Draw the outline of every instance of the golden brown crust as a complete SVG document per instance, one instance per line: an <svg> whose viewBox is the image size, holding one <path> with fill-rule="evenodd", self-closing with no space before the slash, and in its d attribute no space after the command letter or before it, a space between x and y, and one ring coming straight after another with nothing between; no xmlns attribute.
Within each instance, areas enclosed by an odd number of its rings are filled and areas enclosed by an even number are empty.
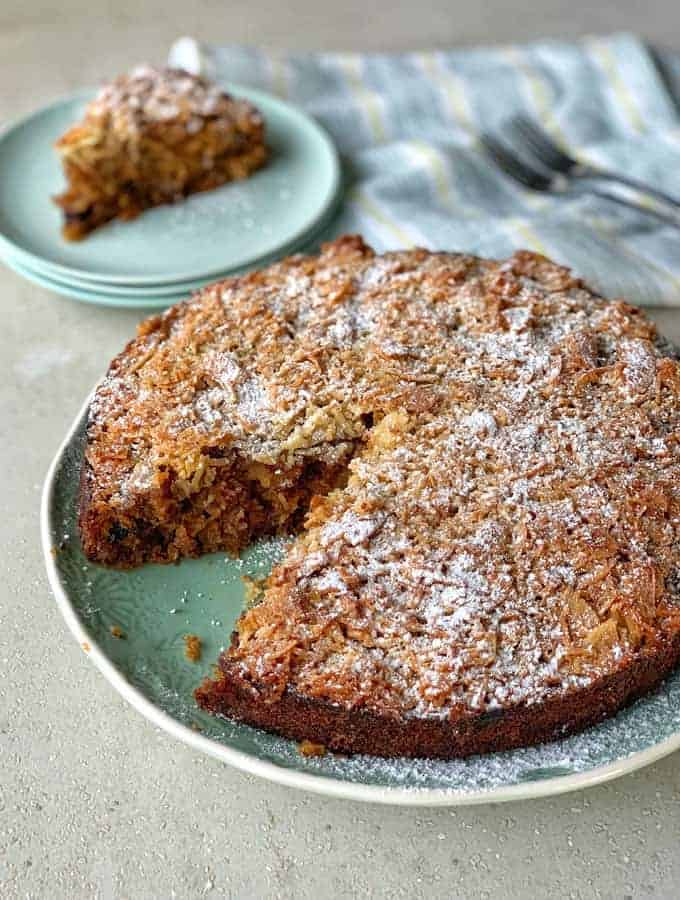
<svg viewBox="0 0 680 900"><path fill-rule="evenodd" d="M373 734L373 752L415 752L421 734L424 753L476 752L457 733L503 715L505 731L476 738L476 750L547 738L561 728L574 731L651 685L675 664L680 620L680 367L659 345L653 324L627 303L603 301L563 268L525 251L502 262L417 250L376 256L359 238L347 237L326 246L319 257L293 257L258 273L223 282L143 326L98 390L91 412L81 522L85 551L97 560L128 565L220 548L236 550L265 529L294 527L306 511L305 528L268 581L263 601L243 614L217 680L198 691L205 707L320 743L359 751ZM375 735L385 722L399 722L404 738L381 746ZM309 734L299 730L303 713L313 713Z"/></svg>
<svg viewBox="0 0 680 900"><path fill-rule="evenodd" d="M185 656L189 661L194 662L200 661L202 654L202 641L200 637L194 634L186 634L183 639L185 644Z"/></svg>
<svg viewBox="0 0 680 900"><path fill-rule="evenodd" d="M54 200L64 211L63 235L70 240L79 240L96 228L114 218L131 219L147 208L175 201L193 193L212 189L230 180L244 178L264 163L267 156L262 118L253 106L244 101L232 98L204 79L176 69L157 69L141 66L104 87L86 109L84 119L66 132L56 143L67 182L67 189Z"/></svg>
<svg viewBox="0 0 680 900"><path fill-rule="evenodd" d="M340 753L359 753L389 757L411 757L452 759L534 745L566 737L599 723L636 699L651 691L678 666L680 659L680 634L674 638L585 688L547 698L539 706L523 705L472 714L458 720L412 718L382 714L363 708L348 708L287 691L273 703L267 702L266 694L260 695L250 682L243 680L237 668L224 656L220 663L221 677L205 681L195 694L200 706L213 714L232 718L294 740L308 740Z"/></svg>

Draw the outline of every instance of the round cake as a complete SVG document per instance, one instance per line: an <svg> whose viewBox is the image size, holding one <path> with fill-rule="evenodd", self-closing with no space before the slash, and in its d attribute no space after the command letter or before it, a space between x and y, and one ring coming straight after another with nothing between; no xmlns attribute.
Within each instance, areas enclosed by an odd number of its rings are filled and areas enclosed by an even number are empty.
<svg viewBox="0 0 680 900"><path fill-rule="evenodd" d="M262 271L219 283L142 325L138 336L113 363L92 404L81 484L81 534L86 554L97 562L127 566L220 550L236 553L258 535L283 530L294 535L288 553L263 586L260 601L243 613L214 675L195 692L199 705L212 712L338 751L447 758L537 743L583 729L656 686L680 659L680 365L639 309L597 296L564 268L527 251L502 262L418 249L377 255L356 236L327 244L318 257L292 257Z"/></svg>

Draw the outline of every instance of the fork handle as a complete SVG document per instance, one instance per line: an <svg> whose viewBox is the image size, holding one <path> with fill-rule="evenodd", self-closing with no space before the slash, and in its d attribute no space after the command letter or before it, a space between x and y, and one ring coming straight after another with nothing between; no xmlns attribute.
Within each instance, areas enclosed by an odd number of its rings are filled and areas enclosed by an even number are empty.
<svg viewBox="0 0 680 900"><path fill-rule="evenodd" d="M586 193L600 197L628 209L631 209L639 213L643 213L658 220L664 224L672 226L680 230L680 216L676 216L664 213L657 209L639 204L621 197L614 193L594 188L586 188L585 185L580 185L580 192Z"/></svg>
<svg viewBox="0 0 680 900"><path fill-rule="evenodd" d="M650 196L668 205L676 210L680 210L680 200L664 192L634 178L594 166L588 165L579 165L569 174L573 177L598 179L618 183Z"/></svg>

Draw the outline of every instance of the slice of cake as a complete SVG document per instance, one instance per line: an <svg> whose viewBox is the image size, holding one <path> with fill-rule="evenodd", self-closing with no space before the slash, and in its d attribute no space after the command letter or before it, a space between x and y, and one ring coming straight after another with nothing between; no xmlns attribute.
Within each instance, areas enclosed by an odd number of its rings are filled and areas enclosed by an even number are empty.
<svg viewBox="0 0 680 900"><path fill-rule="evenodd" d="M630 305L602 300L561 267L526 251L501 262L421 250L376 255L357 238L343 238L325 247L320 257L293 257L257 273L221 282L147 323L114 363L92 402L82 482L80 523L83 544L90 559L120 566L226 549L235 553L256 535L283 529L300 532L286 558L272 572L260 603L244 613L214 675L196 693L203 709L344 752L451 757L536 743L582 729L650 689L677 665L680 653L680 364L661 346L652 323Z"/></svg>
<svg viewBox="0 0 680 900"><path fill-rule="evenodd" d="M192 193L213 189L230 180L244 178L263 164L267 157L262 116L250 103L228 95L203 78L175 69L160 69L142 65L104 87L86 109L83 120L68 130L55 144L68 186L54 201L64 210L63 236L76 241L113 218L131 219L149 207L177 201Z"/></svg>

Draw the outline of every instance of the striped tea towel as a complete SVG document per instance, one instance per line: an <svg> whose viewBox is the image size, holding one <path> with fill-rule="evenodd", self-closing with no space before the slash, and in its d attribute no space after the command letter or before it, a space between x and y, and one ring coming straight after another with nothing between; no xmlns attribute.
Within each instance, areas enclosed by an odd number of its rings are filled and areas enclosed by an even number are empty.
<svg viewBox="0 0 680 900"><path fill-rule="evenodd" d="M649 305L680 306L680 230L597 197L547 196L524 189L503 176L480 151L477 137L482 129L498 130L507 116L518 111L528 114L587 161L632 174L680 196L680 120L669 84L680 77L680 69L672 59L665 79L645 44L627 34L567 43L547 41L526 46L409 53L399 55L328 53L276 54L239 46L222 47L199 44L188 37L177 40L170 53L170 63L216 79L238 82L278 94L312 114L332 135L344 161L347 189L342 209L323 239L346 231L360 232L378 250L418 245L501 257L526 246L570 266L603 294Z"/></svg>

